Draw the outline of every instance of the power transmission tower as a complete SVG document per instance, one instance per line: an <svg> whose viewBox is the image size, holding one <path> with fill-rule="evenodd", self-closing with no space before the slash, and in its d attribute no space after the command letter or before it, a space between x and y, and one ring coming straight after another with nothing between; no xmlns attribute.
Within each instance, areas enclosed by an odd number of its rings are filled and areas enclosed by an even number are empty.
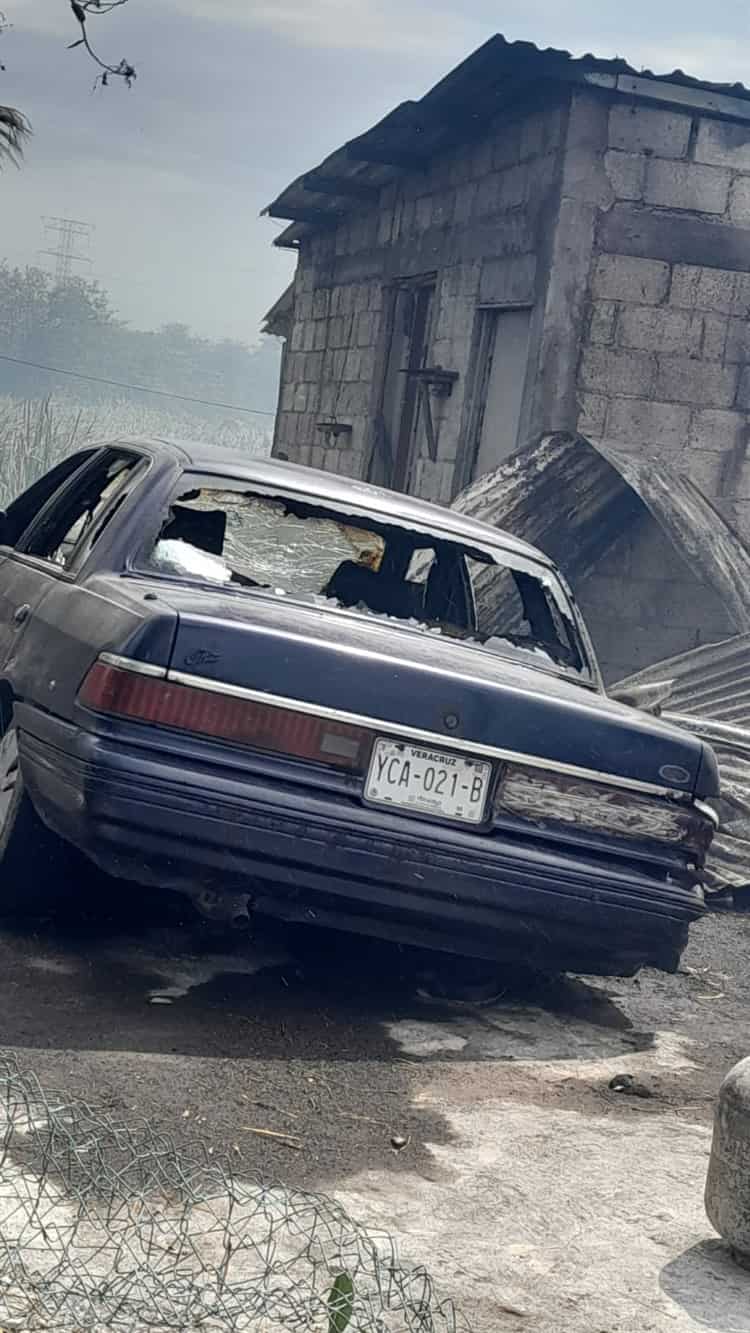
<svg viewBox="0 0 750 1333"><path fill-rule="evenodd" d="M57 247L39 251L56 259L55 276L58 285L63 286L71 279L73 263L91 264L91 258L77 252L76 243L83 238L87 244L94 229L93 224L72 219L56 217L44 217L43 222L45 233L45 239L50 236L58 238Z"/></svg>

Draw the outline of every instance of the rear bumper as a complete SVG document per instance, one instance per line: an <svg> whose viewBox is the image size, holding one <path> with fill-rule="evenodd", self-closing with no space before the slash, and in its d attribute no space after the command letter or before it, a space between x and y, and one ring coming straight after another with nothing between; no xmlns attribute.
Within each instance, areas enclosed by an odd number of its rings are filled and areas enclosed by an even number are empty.
<svg viewBox="0 0 750 1333"><path fill-rule="evenodd" d="M251 893L257 911L285 919L339 927L484 958L525 957L541 965L591 972L632 971L647 963L669 969L677 966L690 923L702 913L701 890L670 883L606 857L499 835L486 836L364 808L352 793L311 790L285 776L242 769L235 754L230 765L211 762L205 749L171 739L168 751L143 742L149 733L94 734L21 707L19 711L21 764L27 788L43 819L110 874L183 891L206 887Z"/></svg>

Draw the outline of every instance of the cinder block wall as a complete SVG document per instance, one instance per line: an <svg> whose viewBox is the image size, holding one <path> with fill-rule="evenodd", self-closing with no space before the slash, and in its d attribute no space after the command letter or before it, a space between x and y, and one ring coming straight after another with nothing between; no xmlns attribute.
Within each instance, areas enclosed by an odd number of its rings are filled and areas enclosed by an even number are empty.
<svg viewBox="0 0 750 1333"><path fill-rule="evenodd" d="M601 212L594 234L587 315L578 370L579 428L583 434L686 472L746 539L750 538L750 467L747 456L750 403L750 135L750 126L619 100L609 107L605 169L613 191L613 206ZM599 574L578 590L610 679L662 657L737 632L713 592L701 586L652 521L644 517L605 562Z"/></svg>
<svg viewBox="0 0 750 1333"><path fill-rule="evenodd" d="M297 461L348 475L362 476L371 448L387 345L388 293L399 279L436 274L436 286L431 361L460 375L450 398L432 400L438 435L438 459L419 462L415 488L423 497L445 502L450 500L477 306L483 303L542 304L547 277L546 238L556 216L562 140L566 125L566 102L557 102L504 121L479 142L440 159L426 171L412 173L382 191L378 205L352 215L334 231L319 233L302 244L295 282L294 317L283 374L274 449ZM353 427L335 446L316 429L318 422L332 417Z"/></svg>
<svg viewBox="0 0 750 1333"><path fill-rule="evenodd" d="M745 534L750 536L750 468L746 467L750 401L750 126L636 104L617 102L609 110L609 146L604 163L613 189L614 205L598 222L591 268L588 317L578 375L582 411L578 425L583 432L669 462L688 472L702 489Z"/></svg>
<svg viewBox="0 0 750 1333"><path fill-rule="evenodd" d="M521 440L532 440L548 431L574 430L687 472L745 537L750 540L750 465L746 459L750 413L750 124L624 98L603 90L576 90L571 96L490 127L485 138L382 190L378 204L303 242L296 276L293 324L285 359L274 450L298 461L352 476L363 476L373 445L388 338L389 294L398 280L435 274L436 296L430 360L460 375L450 399L434 399L439 458L419 462L415 487L424 498L449 502L460 441L477 308L484 303L533 305L529 365L521 417ZM578 592L610 679L668 655L735 631L718 602L645 517ZM332 416L352 427L334 443L315 427Z"/></svg>

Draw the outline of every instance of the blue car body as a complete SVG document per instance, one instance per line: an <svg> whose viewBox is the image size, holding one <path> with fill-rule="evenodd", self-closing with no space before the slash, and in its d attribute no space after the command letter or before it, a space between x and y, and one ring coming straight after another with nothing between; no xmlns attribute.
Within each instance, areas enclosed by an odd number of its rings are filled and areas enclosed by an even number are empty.
<svg viewBox="0 0 750 1333"><path fill-rule="evenodd" d="M128 440L83 451L54 470L8 509L0 549L0 700L5 729L13 727L24 790L44 825L113 876L190 894L247 894L255 913L366 933L486 959L526 959L540 966L599 973L631 973L646 963L672 970L703 907L701 872L713 825L710 801L719 794L715 759L701 740L606 698L581 618L571 600L566 632L576 667L511 639L481 643L469 632L448 635L410 615L364 614L361 606L255 583L225 582L148 560L178 512L214 531L217 508L191 509L205 494L271 497L275 509L328 533L333 516L362 545L362 532L374 534L378 560L407 533L419 552L470 552L461 567L506 558L538 591L562 586L547 557L511 537L456 513L331 475L187 444ZM430 805L425 783L469 789L475 775L482 789L481 807ZM107 460L112 480L52 551L50 531L59 533ZM381 776L402 782L405 796L377 786L376 752ZM223 559L213 536L201 548L211 560ZM384 579L382 564L359 582Z"/></svg>

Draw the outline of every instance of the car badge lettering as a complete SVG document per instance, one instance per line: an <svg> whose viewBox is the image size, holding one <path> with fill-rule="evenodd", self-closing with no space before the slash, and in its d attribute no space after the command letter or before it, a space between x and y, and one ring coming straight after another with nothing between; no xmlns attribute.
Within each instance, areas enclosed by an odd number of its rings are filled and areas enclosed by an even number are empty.
<svg viewBox="0 0 750 1333"><path fill-rule="evenodd" d="M197 649L184 658L184 665L188 667L196 667L216 664L220 659L220 654L214 651L207 649Z"/></svg>

